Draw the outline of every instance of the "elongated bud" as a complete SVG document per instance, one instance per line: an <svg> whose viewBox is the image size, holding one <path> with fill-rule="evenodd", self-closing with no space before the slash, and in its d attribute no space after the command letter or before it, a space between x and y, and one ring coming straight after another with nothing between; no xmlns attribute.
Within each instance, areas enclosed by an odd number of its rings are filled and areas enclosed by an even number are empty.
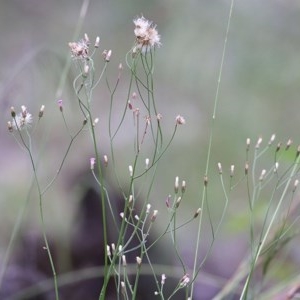
<svg viewBox="0 0 300 300"><path fill-rule="evenodd" d="M112 52L112 50L104 50L103 53L104 58L106 62L109 62L111 58Z"/></svg>
<svg viewBox="0 0 300 300"><path fill-rule="evenodd" d="M151 218L151 222L154 222L156 220L158 212L158 210L154 210L152 215Z"/></svg>
<svg viewBox="0 0 300 300"><path fill-rule="evenodd" d="M126 267L127 265L126 256L124 255L122 255L122 263L123 267Z"/></svg>
<svg viewBox="0 0 300 300"><path fill-rule="evenodd" d="M285 150L288 150L293 142L291 139L289 139L286 144L286 146Z"/></svg>
<svg viewBox="0 0 300 300"><path fill-rule="evenodd" d="M276 148L276 152L278 152L279 151L281 147L281 143L278 143Z"/></svg>
<svg viewBox="0 0 300 300"><path fill-rule="evenodd" d="M61 100L58 100L58 105L61 112L63 111L63 100L59 99Z"/></svg>
<svg viewBox="0 0 300 300"><path fill-rule="evenodd" d="M250 138L247 138L246 143L246 150L248 151L249 150L251 141Z"/></svg>
<svg viewBox="0 0 300 300"><path fill-rule="evenodd" d="M269 146L272 145L272 144L274 141L276 137L276 136L277 135L273 134L270 139L268 144Z"/></svg>
<svg viewBox="0 0 300 300"><path fill-rule="evenodd" d="M266 171L267 170L263 169L259 178L260 182L261 181L264 179L266 172Z"/></svg>
<svg viewBox="0 0 300 300"><path fill-rule="evenodd" d="M91 158L90 159L90 169L93 170L94 170L95 162L97 160L93 157Z"/></svg>
<svg viewBox="0 0 300 300"><path fill-rule="evenodd" d="M183 180L182 182L181 189L182 195L186 190L186 181Z"/></svg>
<svg viewBox="0 0 300 300"><path fill-rule="evenodd" d="M262 142L262 137L259 137L256 144L255 148L258 149L259 149L260 146Z"/></svg>
<svg viewBox="0 0 300 300"><path fill-rule="evenodd" d="M121 291L123 295L126 295L126 291L125 282L123 281L121 281Z"/></svg>
<svg viewBox="0 0 300 300"><path fill-rule="evenodd" d="M175 180L174 189L176 195L178 193L179 185L179 177L177 176L176 175Z"/></svg>
<svg viewBox="0 0 300 300"><path fill-rule="evenodd" d="M132 165L128 165L130 166L128 167L129 169L129 173L131 178L133 175L133 169Z"/></svg>
<svg viewBox="0 0 300 300"><path fill-rule="evenodd" d="M201 208L198 208L194 215L194 218L197 218L201 212Z"/></svg>
<svg viewBox="0 0 300 300"><path fill-rule="evenodd" d="M97 126L95 125L99 122L99 118L95 118L93 124L93 126Z"/></svg>
<svg viewBox="0 0 300 300"><path fill-rule="evenodd" d="M41 118L42 117L44 113L45 105L42 105L39 112L39 118Z"/></svg>
<svg viewBox="0 0 300 300"><path fill-rule="evenodd" d="M110 247L111 246L107 245L107 256L110 257L111 257L111 254Z"/></svg>
<svg viewBox="0 0 300 300"><path fill-rule="evenodd" d="M297 178L294 183L293 193L294 192L295 192L296 189L299 183L299 181Z"/></svg>
<svg viewBox="0 0 300 300"><path fill-rule="evenodd" d="M182 198L180 197L178 197L176 201L176 205L175 203L176 207L177 208L178 208L181 202Z"/></svg>
<svg viewBox="0 0 300 300"><path fill-rule="evenodd" d="M15 109L12 105L11 110L11 114L12 118L15 118L16 115L15 110Z"/></svg>
<svg viewBox="0 0 300 300"><path fill-rule="evenodd" d="M170 209L170 205L171 195L167 195L169 196L167 197L165 202L168 209L169 207Z"/></svg>
<svg viewBox="0 0 300 300"><path fill-rule="evenodd" d="M247 161L245 164L245 175L247 175L249 170L249 164Z"/></svg>
<svg viewBox="0 0 300 300"><path fill-rule="evenodd" d="M149 158L146 158L145 161L145 169L147 170L149 167L149 160L150 162Z"/></svg>
<svg viewBox="0 0 300 300"><path fill-rule="evenodd" d="M218 166L219 173L221 176L222 172L222 166L220 162L219 161Z"/></svg>
<svg viewBox="0 0 300 300"><path fill-rule="evenodd" d="M9 132L13 132L13 127L11 122L9 121L8 120L7 125Z"/></svg>
<svg viewBox="0 0 300 300"><path fill-rule="evenodd" d="M185 274L181 279L180 282L180 286L183 287L187 286L187 285L190 281L189 274Z"/></svg>
<svg viewBox="0 0 300 300"><path fill-rule="evenodd" d="M233 165L231 165L230 170L230 177L233 177L234 175L235 166Z"/></svg>
<svg viewBox="0 0 300 300"><path fill-rule="evenodd" d="M88 36L86 32L84 35L84 39L87 45L91 44L90 43L89 37Z"/></svg>
<svg viewBox="0 0 300 300"><path fill-rule="evenodd" d="M82 73L83 77L87 77L89 72L89 66L90 65L86 64L84 66L83 75Z"/></svg>
<svg viewBox="0 0 300 300"><path fill-rule="evenodd" d="M163 286L165 283L166 278L167 278L165 274L162 274L161 279L161 285Z"/></svg>
<svg viewBox="0 0 300 300"><path fill-rule="evenodd" d="M105 155L103 157L104 162L104 166L107 167L108 163L108 157L109 156Z"/></svg>
<svg viewBox="0 0 300 300"><path fill-rule="evenodd" d="M299 156L300 152L300 144L297 149L296 158Z"/></svg>
<svg viewBox="0 0 300 300"><path fill-rule="evenodd" d="M146 214L149 214L150 212L151 206L152 205L148 203L146 206Z"/></svg>
<svg viewBox="0 0 300 300"><path fill-rule="evenodd" d="M131 206L132 206L133 202L133 195L129 195L128 201L128 205Z"/></svg>
<svg viewBox="0 0 300 300"><path fill-rule="evenodd" d="M95 42L94 47L97 48L99 47L100 42L100 38L101 37L97 36Z"/></svg>
<svg viewBox="0 0 300 300"><path fill-rule="evenodd" d="M207 187L208 183L208 177L206 174L204 177L204 186Z"/></svg>
<svg viewBox="0 0 300 300"><path fill-rule="evenodd" d="M142 259L138 256L136 257L136 261L138 265L139 266L140 266L142 262Z"/></svg>

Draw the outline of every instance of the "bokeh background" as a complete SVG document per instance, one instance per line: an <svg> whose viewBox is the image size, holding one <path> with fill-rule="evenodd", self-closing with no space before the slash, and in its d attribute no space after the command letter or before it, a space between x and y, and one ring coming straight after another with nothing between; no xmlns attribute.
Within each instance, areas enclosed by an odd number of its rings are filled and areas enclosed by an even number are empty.
<svg viewBox="0 0 300 300"><path fill-rule="evenodd" d="M115 97L121 108L116 108L117 116L126 102L129 73L124 57L134 43L132 19L142 14L156 24L162 39L162 47L155 52L156 103L163 117L166 141L173 131L175 115L182 114L186 120L186 125L179 128L173 144L159 165L152 195L153 203L164 219L166 195L173 193L174 177L178 176L187 181L187 190L181 218L185 219L197 209L202 190L213 107L230 5L230 1L190 0L185 1L171 0L133 0L97 1L87 1L87 11L76 39L87 33L92 41L99 35L101 39L99 55L105 49L112 49L113 53L108 72L109 77L113 83L117 78L119 62L124 66L122 79ZM39 228L39 209L35 189L29 190L33 174L27 154L20 148L5 126L10 118L10 107L14 106L17 110L24 104L32 114L37 115L41 105L46 105L45 116L37 128L33 139L41 184L45 186L55 174L69 141L57 104L58 97L63 99L66 114L71 130L75 131L82 122L72 88L72 84L77 68L71 67L64 85L60 86L61 75L69 58L68 42L73 40L80 19L81 1L62 1L12 0L0 2L1 65L0 74L0 133L1 147L0 166L0 252L4 252L21 207L28 197L29 202L22 220L22 228ZM211 158L211 173L217 174L216 162L222 162L224 173L229 174L230 165L235 164L237 175L243 173L245 154L245 140L250 137L254 144L259 135L263 137L265 144L274 132L277 137L276 143L280 141L284 143L290 138L294 141L294 148L300 143L299 132L300 33L299 29L300 5L296 0L263 0L241 1L237 0L234 6L220 87ZM80 178L89 168L89 157L93 154L88 134L79 137L72 148L59 178L44 198L45 221L50 234L60 238L68 237L80 196ZM228 268L224 261L230 262L232 271L244 249L237 242L241 234L239 229L224 226L224 231L212 262L215 268ZM119 159L119 173L125 184L128 176L128 165L132 163L132 121L116 141L115 149ZM109 96L104 84L95 90L95 113L100 119L100 128L106 131ZM247 206L247 200L238 193L232 200L226 220L228 222ZM211 191L212 206L219 207L218 201L224 201L219 185ZM109 151L109 141L105 132L101 144L103 154ZM191 237L195 227L180 235L185 246ZM190 249L182 246L182 252L189 255ZM243 226L236 222L235 227Z"/></svg>

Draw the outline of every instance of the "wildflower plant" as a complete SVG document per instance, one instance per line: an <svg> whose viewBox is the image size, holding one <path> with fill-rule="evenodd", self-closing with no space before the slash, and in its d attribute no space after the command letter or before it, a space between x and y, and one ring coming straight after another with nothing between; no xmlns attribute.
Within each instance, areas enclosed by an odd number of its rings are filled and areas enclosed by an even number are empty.
<svg viewBox="0 0 300 300"><path fill-rule="evenodd" d="M237 189L244 189L247 201L249 224L249 250L239 269L225 285L219 287L219 292L214 299L223 299L229 295L239 294L240 299L251 299L258 295L270 295L273 291L267 288L267 276L275 256L289 241L299 220L297 209L299 204L295 202L295 195L299 180L300 146L293 150L291 138L287 141L284 148L281 143L275 144L275 134L265 146L261 137L252 145L250 139L246 139L245 154L242 177L236 176L237 166L231 164L229 170L225 171L221 160L215 167L214 173L209 172L211 165L212 144L217 117L220 85L234 1L231 1L230 9L215 98L207 152L206 166L200 188L200 196L188 219L180 223L178 216L182 204L186 199L187 181L175 176L173 191L165 199L165 213L157 210L153 195L153 191L159 163L168 152L179 128L189 122L180 114L173 117L174 124L172 132L165 131L164 121L155 93L155 76L154 69L156 52L162 44L156 25L143 16L139 16L133 20L134 27L133 45L126 55L126 69L120 64L113 84L106 73L110 63L114 59L113 51L104 49L98 36L92 42L86 33L82 39L68 43L72 63L77 73L73 82L74 98L81 116L80 121L75 132L70 128L63 99L57 100L57 112L62 119L69 138L67 150L62 155L57 172L48 183L42 185L37 174L37 156L32 145L35 129L47 112L43 104L36 116L23 104L19 113L11 107L11 119L7 124L9 132L14 136L21 147L29 156L34 176L34 182L37 187L43 236L46 249L51 266L56 300L59 300L59 284L45 225L43 207L43 199L49 188L53 187L65 163L70 150L80 134L89 135L93 151L91 157L86 158L86 167L91 173L99 189L102 209L103 245L104 253L103 280L99 300L105 300L109 282L113 281L118 299L136 299L139 283L145 268L152 277L156 287L155 291L148 291L157 299L174 299L180 290L184 291L185 299L193 299L198 281L198 276L203 269L225 220L232 195ZM169 277L163 266L158 269L149 253L152 248L157 246L159 241L169 237L180 269L175 289L167 295L166 289ZM126 157L130 162L126 171L126 188L122 183L119 167L119 158L116 153L116 141L127 119L131 119L134 130L128 133L128 139L132 139L133 151ZM103 83L109 93L109 108L107 122L110 150L106 151L102 146L102 138L105 134L99 124L102 119L101 113L96 108L94 96L96 87L103 87ZM197 230L191 237L195 243L192 267L181 252L179 230L191 224L196 224ZM222 192L221 213L215 220L211 212L211 203L209 197L211 177L218 178ZM117 186L123 197L123 206L121 211L115 211L111 196L104 177L105 168L110 168ZM125 70L130 74L128 89L122 103L119 99L116 104L116 92ZM204 256L202 251L203 222L208 221L211 239ZM118 237L113 242L108 239L110 219L117 229ZM167 225L163 228L155 228L158 220L162 215L167 217ZM260 285L255 284L254 275L261 269L264 279ZM263 158L269 155L273 158L266 167L261 168ZM257 213L260 208L258 204L263 201L267 202L263 207L263 217L259 219ZM293 160L286 162L283 154L294 151ZM153 242L148 241L154 230L159 232ZM115 112L116 105L122 106L122 112L119 116ZM129 255L135 252L135 262L129 261ZM0 275L0 286L5 270L5 262ZM101 68L96 67L102 58ZM135 271L131 277L130 267ZM139 243L133 245L135 239Z"/></svg>

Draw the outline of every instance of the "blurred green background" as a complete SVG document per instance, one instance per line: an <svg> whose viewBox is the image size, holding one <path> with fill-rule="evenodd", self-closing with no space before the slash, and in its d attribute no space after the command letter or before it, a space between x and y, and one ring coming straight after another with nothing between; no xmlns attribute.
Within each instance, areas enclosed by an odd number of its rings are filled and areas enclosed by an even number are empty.
<svg viewBox="0 0 300 300"><path fill-rule="evenodd" d="M120 111L126 102L129 73L124 57L134 43L132 19L142 14L156 24L162 39L162 47L156 51L154 75L157 107L163 116L166 141L173 129L175 115L180 114L185 117L187 124L179 128L173 144L161 162L151 197L164 218L166 196L173 193L174 177L178 176L187 181L187 191L182 210L182 220L191 215L199 205L206 160L212 113L230 5L230 1L192 0L183 1L175 0L122 0L106 1L89 1L79 37L87 32L92 42L98 34L101 38L100 49L112 49L113 53L108 72L113 83L116 79L120 62L125 66L115 102L120 102ZM216 162L222 162L224 173L229 173L230 164L236 165L237 174L243 174L245 154L245 142L248 137L254 142L261 135L266 143L274 132L277 136L276 143L280 141L284 143L291 137L295 146L300 143L299 135L300 49L300 3L295 0L254 0L249 1L236 1L233 12L220 88L211 159L211 173L217 174ZM68 42L72 41L82 5L82 1L43 1L33 0L21 1L1 1L0 8L1 59L0 80L1 117L0 136L1 143L0 202L0 250L4 251L20 208L26 199L32 178L32 172L29 160L25 152L21 150L7 129L6 123L10 118L10 107L14 106L18 111L21 105L25 105L31 113L37 115L42 104L46 105L45 116L35 132L35 152L39 160L38 171L43 186L53 177L69 141L57 105L59 80L69 55ZM56 183L44 197L45 217L48 229L59 236L67 235L80 196L76 186L78 177L89 168L89 158L93 152L86 133L79 137L71 151L65 166ZM81 123L71 83L77 71L72 67L61 95L70 127L75 131ZM126 183L128 165L132 163L132 143L132 123L116 141L116 152L120 158L120 173ZM101 129L106 127L109 98L105 85L101 85L95 92L95 114L100 117ZM39 220L38 202L34 189L29 195L30 200L23 221L24 225L33 226ZM247 207L246 199L237 196L229 212L229 219L234 216L236 207ZM210 196L213 202L223 201L219 186ZM109 151L108 137L104 134L101 144L103 153Z"/></svg>

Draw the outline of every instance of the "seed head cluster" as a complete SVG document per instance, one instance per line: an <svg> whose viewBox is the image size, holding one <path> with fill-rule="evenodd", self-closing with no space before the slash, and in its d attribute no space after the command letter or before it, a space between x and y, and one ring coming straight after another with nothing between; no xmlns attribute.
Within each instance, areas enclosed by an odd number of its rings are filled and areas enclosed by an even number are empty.
<svg viewBox="0 0 300 300"><path fill-rule="evenodd" d="M17 114L15 112L13 106L11 109L11 114L13 118L12 123L11 121L12 127L16 130L22 130L28 128L32 125L33 120L32 115L28 112L26 107L23 104L21 107L21 112Z"/></svg>
<svg viewBox="0 0 300 300"><path fill-rule="evenodd" d="M138 18L133 20L133 22L135 25L134 33L136 37L136 44L134 48L133 49L133 53L137 53L139 51L143 53L143 54L147 53L152 49L161 45L160 39L160 35L158 33L156 29L156 25L142 16Z"/></svg>

